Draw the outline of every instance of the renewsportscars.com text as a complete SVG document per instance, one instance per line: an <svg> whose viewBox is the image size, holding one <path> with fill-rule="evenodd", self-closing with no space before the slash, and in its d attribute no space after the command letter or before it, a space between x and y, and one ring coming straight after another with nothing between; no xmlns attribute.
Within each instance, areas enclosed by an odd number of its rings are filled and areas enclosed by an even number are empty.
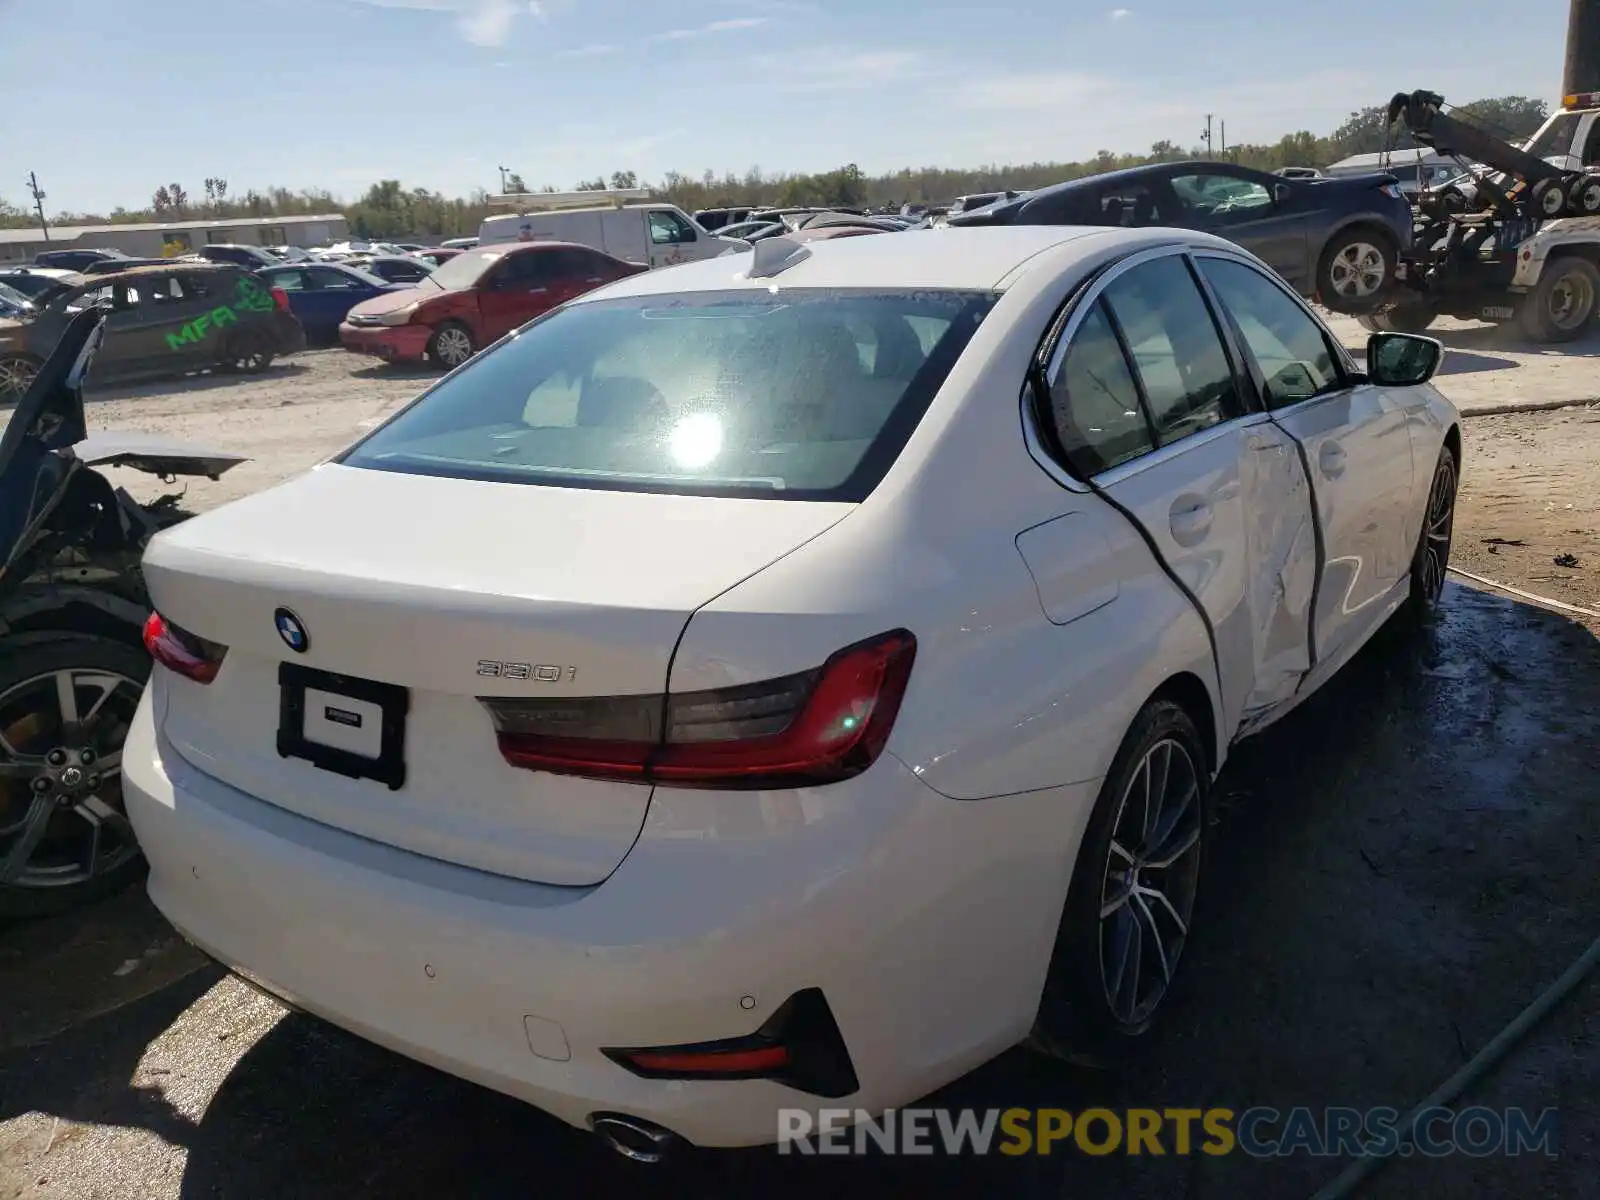
<svg viewBox="0 0 1600 1200"><path fill-rule="evenodd" d="M905 1109L876 1114L851 1109L779 1110L777 1148L780 1154L819 1155L1048 1155L1055 1152L1091 1155L1248 1155L1254 1157L1362 1157L1466 1155L1476 1157L1529 1154L1556 1155L1556 1109L1532 1113L1519 1108L1426 1109L1409 1137L1403 1135L1401 1112L1392 1108L1274 1108L1258 1106L1240 1110L1224 1108L1036 1109Z"/></svg>

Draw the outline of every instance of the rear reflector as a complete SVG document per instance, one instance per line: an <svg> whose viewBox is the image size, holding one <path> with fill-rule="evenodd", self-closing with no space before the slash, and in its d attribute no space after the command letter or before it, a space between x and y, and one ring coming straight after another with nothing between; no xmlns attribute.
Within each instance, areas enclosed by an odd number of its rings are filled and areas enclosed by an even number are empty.
<svg viewBox="0 0 1600 1200"><path fill-rule="evenodd" d="M147 651L155 661L176 673L201 684L210 684L219 672L228 647L199 637L168 621L158 613L152 612L143 627L143 642Z"/></svg>
<svg viewBox="0 0 1600 1200"><path fill-rule="evenodd" d="M277 310L281 312L290 312L291 310L287 293L284 289L277 287L271 288L271 294L276 306Z"/></svg>
<svg viewBox="0 0 1600 1200"><path fill-rule="evenodd" d="M495 722L502 757L515 767L586 777L695 788L758 789L814 785L849 778L867 769L880 755L894 723L914 662L916 643L909 631L895 630L836 652L821 668L755 684L676 695L579 698L481 698Z"/></svg>
<svg viewBox="0 0 1600 1200"><path fill-rule="evenodd" d="M846 1045L822 990L808 987L789 997L755 1034L720 1041L637 1049L603 1049L605 1055L634 1074L649 1079L695 1079L718 1080L768 1079L818 1097L837 1098L853 1094L860 1086Z"/></svg>

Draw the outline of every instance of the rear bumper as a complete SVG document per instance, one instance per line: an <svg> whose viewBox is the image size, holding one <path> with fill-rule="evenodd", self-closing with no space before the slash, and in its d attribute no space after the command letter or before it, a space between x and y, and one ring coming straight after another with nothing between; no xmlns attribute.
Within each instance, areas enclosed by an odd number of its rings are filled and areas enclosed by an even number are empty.
<svg viewBox="0 0 1600 1200"><path fill-rule="evenodd" d="M348 351L378 357L388 361L424 359L432 330L426 326L353 326L346 321L339 325L340 340Z"/></svg>
<svg viewBox="0 0 1600 1200"><path fill-rule="evenodd" d="M527 1101L578 1127L599 1110L645 1117L705 1147L774 1142L779 1108L889 1108L924 1096L1022 1039L1034 1018L1077 840L1095 793L1093 783L980 802L951 801L930 790L891 755L856 780L808 792L658 795L638 844L609 880L594 888L564 888L527 883L442 864L337 831L253 799L197 771L167 746L154 727L148 690L123 754L126 802L151 865L150 894L163 913L203 950L289 1003L400 1053ZM749 1035L794 993L819 987L833 1012L861 1086L851 1097L826 1101L767 1080L681 1082L639 1078L602 1054L602 1048L680 1045Z"/></svg>

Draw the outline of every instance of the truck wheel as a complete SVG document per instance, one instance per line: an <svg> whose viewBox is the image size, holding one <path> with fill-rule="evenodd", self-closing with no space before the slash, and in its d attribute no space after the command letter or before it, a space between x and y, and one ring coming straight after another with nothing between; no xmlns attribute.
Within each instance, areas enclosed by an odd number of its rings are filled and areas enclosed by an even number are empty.
<svg viewBox="0 0 1600 1200"><path fill-rule="evenodd" d="M1536 182L1529 191L1529 199L1534 214L1542 218L1551 219L1561 216L1567 204L1567 192L1558 179L1544 179Z"/></svg>
<svg viewBox="0 0 1600 1200"><path fill-rule="evenodd" d="M1388 231L1372 226L1359 226L1337 234L1327 245L1319 261L1316 277L1316 295L1323 305L1333 311L1348 314L1370 313L1383 301L1394 280L1397 253L1395 239Z"/></svg>
<svg viewBox="0 0 1600 1200"><path fill-rule="evenodd" d="M275 357L265 336L258 331L246 331L231 341L227 351L228 357L220 364L225 371L259 374L267 370Z"/></svg>
<svg viewBox="0 0 1600 1200"><path fill-rule="evenodd" d="M1540 343L1556 343L1570 341L1585 333L1595 317L1597 301L1600 297L1600 269L1586 259L1570 256L1564 256L1548 260L1534 289L1523 297L1517 313L1518 322L1529 340Z"/></svg>
<svg viewBox="0 0 1600 1200"><path fill-rule="evenodd" d="M1570 211L1579 216L1591 216L1600 215L1600 176L1592 175L1582 175L1573 181L1567 192L1567 200Z"/></svg>
<svg viewBox="0 0 1600 1200"><path fill-rule="evenodd" d="M1424 304L1403 304L1381 311L1356 317L1358 322L1368 332L1387 332L1416 334L1424 332L1432 325L1439 315L1432 307Z"/></svg>
<svg viewBox="0 0 1600 1200"><path fill-rule="evenodd" d="M144 654L130 645L105 638L63 633L22 635L0 641L0 797L0 917L37 916L63 912L126 887L138 878L143 862L122 799L120 754L151 666Z"/></svg>
<svg viewBox="0 0 1600 1200"><path fill-rule="evenodd" d="M22 354L0 355L0 402L15 403L26 393L41 365L40 360L30 355Z"/></svg>
<svg viewBox="0 0 1600 1200"><path fill-rule="evenodd" d="M463 324L453 321L441 324L428 343L427 355L434 364L447 370L452 370L469 360L478 350L470 330Z"/></svg>

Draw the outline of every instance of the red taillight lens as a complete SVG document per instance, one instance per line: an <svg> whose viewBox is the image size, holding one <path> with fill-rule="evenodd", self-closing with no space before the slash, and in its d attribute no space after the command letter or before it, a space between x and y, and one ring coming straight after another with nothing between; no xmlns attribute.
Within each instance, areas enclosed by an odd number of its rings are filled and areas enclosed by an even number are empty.
<svg viewBox="0 0 1600 1200"><path fill-rule="evenodd" d="M147 651L155 661L186 678L202 684L210 684L218 674L227 650L225 646L199 637L168 621L158 613L152 612L143 627L143 641Z"/></svg>
<svg viewBox="0 0 1600 1200"><path fill-rule="evenodd" d="M895 721L915 657L916 641L908 631L897 630L841 650L816 670L756 684L679 695L563 699L483 698L496 726L500 751L511 766L562 774L681 787L743 789L805 786L847 779L867 769L881 753Z"/></svg>
<svg viewBox="0 0 1600 1200"><path fill-rule="evenodd" d="M281 288L275 287L271 289L271 294L279 312L290 312L289 299L286 292Z"/></svg>

